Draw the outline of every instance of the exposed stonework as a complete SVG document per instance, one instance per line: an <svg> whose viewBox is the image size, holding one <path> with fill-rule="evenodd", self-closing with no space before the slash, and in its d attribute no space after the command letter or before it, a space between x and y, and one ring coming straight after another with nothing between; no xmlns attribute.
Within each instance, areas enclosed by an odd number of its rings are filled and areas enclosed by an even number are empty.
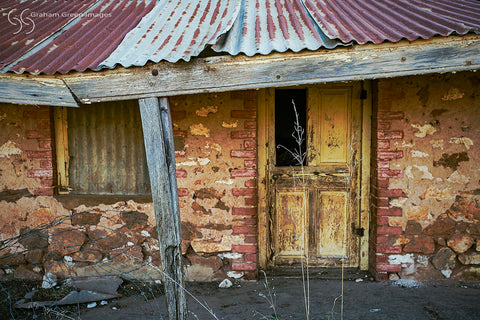
<svg viewBox="0 0 480 320"><path fill-rule="evenodd" d="M420 280L447 278L472 280L480 273L476 268L478 242L480 237L478 227L480 220L480 172L477 167L480 160L480 151L477 146L480 141L479 115L480 101L479 90L480 76L474 72L378 80L378 109L376 117L379 132L385 128L392 132L401 132L396 139L384 140L379 139L376 143L379 155L403 155L389 157L387 163L377 155L379 162L378 170L392 170L403 171L404 175L391 176L386 181L378 180L377 203L384 213L396 207L402 207L402 214L384 220L377 218L376 230L394 230L385 228L401 227L401 232L388 234L389 240L385 248L377 235L377 272L379 264L385 264L384 260L378 258L379 253L386 255L412 253L415 262L399 264L391 259L388 267L383 265L384 274L377 275L377 279L387 279L387 272L397 272L400 276ZM415 257L425 256L421 263Z"/></svg>
<svg viewBox="0 0 480 320"><path fill-rule="evenodd" d="M106 274L120 270L127 277L138 277L142 279L160 279L159 268L161 264L152 202L137 202L126 196L114 202L99 195L92 197L53 197L55 180L55 159L52 127L53 107L28 107L0 104L0 113L4 121L0 121L0 185L0 234L2 240L21 235L15 245L0 249L0 270L20 268L18 273L31 278L51 271L59 277ZM256 278L256 203L256 90L171 97L178 185L183 234L182 253L188 255L190 280L224 279L229 271L248 279Z"/></svg>

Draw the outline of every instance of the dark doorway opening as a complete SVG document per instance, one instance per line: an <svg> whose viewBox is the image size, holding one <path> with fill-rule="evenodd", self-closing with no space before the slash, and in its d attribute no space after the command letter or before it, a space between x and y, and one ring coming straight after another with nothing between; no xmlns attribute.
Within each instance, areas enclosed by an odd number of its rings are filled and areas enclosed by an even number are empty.
<svg viewBox="0 0 480 320"><path fill-rule="evenodd" d="M307 102L307 89L275 89L275 134L276 166L297 166L306 165L306 124Z"/></svg>

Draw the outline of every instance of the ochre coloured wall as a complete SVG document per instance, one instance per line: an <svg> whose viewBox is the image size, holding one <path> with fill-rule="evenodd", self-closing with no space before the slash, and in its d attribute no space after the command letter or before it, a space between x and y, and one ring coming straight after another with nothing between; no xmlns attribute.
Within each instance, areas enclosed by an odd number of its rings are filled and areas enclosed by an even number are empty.
<svg viewBox="0 0 480 320"><path fill-rule="evenodd" d="M375 268L377 279L384 280L386 276L422 280L451 278L465 280L480 279L480 171L478 166L480 159L480 74L472 72L411 77L379 80L377 84L377 111L374 117L377 133L374 145L376 149L376 171L378 188L374 199L376 228L374 237L376 237Z"/></svg>
<svg viewBox="0 0 480 320"><path fill-rule="evenodd" d="M1 104L0 109L0 238L4 240L21 235L20 239L9 243L0 249L0 274L41 280L43 273L52 272L61 277L90 275L114 272L121 268L127 277L159 279L161 275L150 264L159 266L158 244L152 204L148 197L120 197L54 196L55 174L53 120L53 107L42 107ZM257 262L256 193L256 91L240 91L225 93L170 97L174 127L178 185L183 237L182 250L187 260L187 279L206 281L228 277L250 279L256 277Z"/></svg>

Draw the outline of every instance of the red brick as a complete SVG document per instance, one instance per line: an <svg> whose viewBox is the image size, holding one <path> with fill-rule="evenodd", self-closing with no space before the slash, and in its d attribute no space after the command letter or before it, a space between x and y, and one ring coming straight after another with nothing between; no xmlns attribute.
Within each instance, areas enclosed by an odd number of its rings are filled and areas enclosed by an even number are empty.
<svg viewBox="0 0 480 320"><path fill-rule="evenodd" d="M53 179L41 179L41 186L44 187L52 187L53 185Z"/></svg>
<svg viewBox="0 0 480 320"><path fill-rule="evenodd" d="M257 261L257 255L255 254L246 254L245 257L245 261L247 262L256 263Z"/></svg>
<svg viewBox="0 0 480 320"><path fill-rule="evenodd" d="M257 237L252 235L247 235L246 237L245 235L244 242L247 244L255 244L256 246L257 241Z"/></svg>
<svg viewBox="0 0 480 320"><path fill-rule="evenodd" d="M379 264L387 264L388 262L388 255L380 254L382 255L376 255L376 263Z"/></svg>
<svg viewBox="0 0 480 320"><path fill-rule="evenodd" d="M377 225L381 226L384 225L388 225L389 223L389 221L388 217L377 217Z"/></svg>
<svg viewBox="0 0 480 320"><path fill-rule="evenodd" d="M389 122L378 122L377 126L377 130L389 130L391 127L391 123Z"/></svg>
<svg viewBox="0 0 480 320"><path fill-rule="evenodd" d="M377 209L377 215L380 216L402 216L402 208L396 207L391 207L393 208L384 209L386 208L381 208Z"/></svg>
<svg viewBox="0 0 480 320"><path fill-rule="evenodd" d="M404 118L404 113L402 112L379 112L378 115L378 119L385 120L400 120Z"/></svg>
<svg viewBox="0 0 480 320"><path fill-rule="evenodd" d="M50 151L27 151L27 158L32 159L52 159L52 152Z"/></svg>
<svg viewBox="0 0 480 320"><path fill-rule="evenodd" d="M254 150L231 150L230 155L231 157L236 158L255 158L256 156L256 151Z"/></svg>
<svg viewBox="0 0 480 320"><path fill-rule="evenodd" d="M51 169L53 167L52 162L51 160L41 160L40 163L40 168L45 169Z"/></svg>
<svg viewBox="0 0 480 320"><path fill-rule="evenodd" d="M231 97L231 99L237 99L252 100L256 99L257 94L256 90L244 90L240 91L231 91L230 95Z"/></svg>
<svg viewBox="0 0 480 320"><path fill-rule="evenodd" d="M26 133L27 138L30 139L46 139L51 138L51 134L50 131L46 130L27 130Z"/></svg>
<svg viewBox="0 0 480 320"><path fill-rule="evenodd" d="M248 197L244 199L244 205L249 206L256 206L258 203L258 198L256 197Z"/></svg>
<svg viewBox="0 0 480 320"><path fill-rule="evenodd" d="M244 143L244 148L247 149L255 149L257 148L256 141L254 140L245 140Z"/></svg>
<svg viewBox="0 0 480 320"><path fill-rule="evenodd" d="M171 111L171 116L173 121L180 121L186 118L186 111Z"/></svg>
<svg viewBox="0 0 480 320"><path fill-rule="evenodd" d="M50 138L49 140L39 140L38 145L39 143L39 148L42 149L51 149L52 147Z"/></svg>
<svg viewBox="0 0 480 320"><path fill-rule="evenodd" d="M52 170L44 169L46 170L38 169L36 170L29 170L27 174L28 177L31 178L48 178L53 176L53 172Z"/></svg>
<svg viewBox="0 0 480 320"><path fill-rule="evenodd" d="M178 190L178 196L181 197L188 196L189 194L189 190L185 188L180 188L176 189Z"/></svg>
<svg viewBox="0 0 480 320"><path fill-rule="evenodd" d="M403 132L401 131L378 131L377 134L378 139L383 140L403 139Z"/></svg>
<svg viewBox="0 0 480 320"><path fill-rule="evenodd" d="M403 190L401 189L379 189L378 192L378 196L381 197L402 197L403 193Z"/></svg>
<svg viewBox="0 0 480 320"><path fill-rule="evenodd" d="M176 177L179 178L186 178L187 176L187 171L183 170L176 170Z"/></svg>
<svg viewBox="0 0 480 320"><path fill-rule="evenodd" d="M258 172L254 169L233 169L232 171L231 169L230 175L232 178L239 177L255 177L257 173Z"/></svg>
<svg viewBox="0 0 480 320"><path fill-rule="evenodd" d="M253 188L255 188L257 185L257 180L255 179L248 179L250 180L246 180L244 186L248 188L248 187Z"/></svg>
<svg viewBox="0 0 480 320"><path fill-rule="evenodd" d="M376 267L376 271L383 272L400 272L401 270L401 265L399 264L377 264Z"/></svg>
<svg viewBox="0 0 480 320"><path fill-rule="evenodd" d="M256 111L254 110L232 110L231 112L231 116L232 118L247 119L256 119Z"/></svg>
<svg viewBox="0 0 480 320"><path fill-rule="evenodd" d="M255 245L232 245L232 252L241 253L245 253L256 254L257 252L257 246Z"/></svg>
<svg viewBox="0 0 480 320"><path fill-rule="evenodd" d="M256 160L245 160L244 163L245 168L256 168L257 164L256 166Z"/></svg>
<svg viewBox="0 0 480 320"><path fill-rule="evenodd" d="M247 129L256 129L256 121L252 120L246 120L244 123L244 128Z"/></svg>
<svg viewBox="0 0 480 320"><path fill-rule="evenodd" d="M376 203L377 207L389 207L389 199L387 198L377 198Z"/></svg>
<svg viewBox="0 0 480 320"><path fill-rule="evenodd" d="M380 149L384 150L385 149L390 149L390 141L380 140L378 141L377 142L377 148Z"/></svg>
<svg viewBox="0 0 480 320"><path fill-rule="evenodd" d="M257 233L257 227L255 226L233 226L233 234L248 234L253 235Z"/></svg>
<svg viewBox="0 0 480 320"><path fill-rule="evenodd" d="M377 246L376 252L379 253L396 254L398 254L402 252L402 247L400 246Z"/></svg>
<svg viewBox="0 0 480 320"><path fill-rule="evenodd" d="M398 159L403 158L403 151L382 151L377 153L377 159L383 160Z"/></svg>
<svg viewBox="0 0 480 320"><path fill-rule="evenodd" d="M50 110L48 109L38 109L36 110L28 111L24 111L23 116L25 118L44 119L50 119Z"/></svg>
<svg viewBox="0 0 480 320"><path fill-rule="evenodd" d="M384 226L380 226L378 227L377 228L377 234L380 235L398 235L402 233L402 227L394 227Z"/></svg>
<svg viewBox="0 0 480 320"><path fill-rule="evenodd" d="M34 195L39 196L53 196L54 194L54 189L52 188L38 188L34 190Z"/></svg>
<svg viewBox="0 0 480 320"><path fill-rule="evenodd" d="M379 245L387 245L388 243L388 237L384 236L378 236L376 240L376 244Z"/></svg>
<svg viewBox="0 0 480 320"><path fill-rule="evenodd" d="M237 131L232 131L231 134L231 138L234 139L238 139L255 138L256 136L256 132L251 130L241 130Z"/></svg>
<svg viewBox="0 0 480 320"><path fill-rule="evenodd" d="M235 196L247 196L249 197L256 196L256 189L254 188L233 188L232 191L232 195Z"/></svg>
<svg viewBox="0 0 480 320"><path fill-rule="evenodd" d="M389 169L390 165L390 162L388 161L377 161L377 168L380 169Z"/></svg>
<svg viewBox="0 0 480 320"><path fill-rule="evenodd" d="M235 215L253 216L257 214L257 212L256 208L255 208L235 207L233 208L232 209L232 214Z"/></svg>
<svg viewBox="0 0 480 320"><path fill-rule="evenodd" d="M254 99L248 99L250 100L245 100L244 103L244 108L248 110L255 110L257 107L257 101Z"/></svg>
<svg viewBox="0 0 480 320"><path fill-rule="evenodd" d="M257 219L254 215L253 217L247 217L243 219L244 226L245 225L252 226L256 226L257 224Z"/></svg>
<svg viewBox="0 0 480 320"><path fill-rule="evenodd" d="M390 184L389 181L390 180L377 180L377 186L379 187L388 188Z"/></svg>
<svg viewBox="0 0 480 320"><path fill-rule="evenodd" d="M257 264L255 263L239 263L235 262L233 263L232 264L232 270L235 271L253 271L257 269Z"/></svg>
<svg viewBox="0 0 480 320"><path fill-rule="evenodd" d="M374 277L375 279L375 281L382 282L386 281L390 278L388 278L388 274L387 273L379 272L377 273L376 273Z"/></svg>

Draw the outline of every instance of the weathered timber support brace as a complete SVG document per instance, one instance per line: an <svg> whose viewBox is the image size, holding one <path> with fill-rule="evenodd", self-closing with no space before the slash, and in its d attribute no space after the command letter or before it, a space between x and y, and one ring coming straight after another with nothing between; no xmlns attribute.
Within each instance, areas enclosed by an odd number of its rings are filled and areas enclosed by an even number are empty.
<svg viewBox="0 0 480 320"><path fill-rule="evenodd" d="M157 226L164 285L167 303L167 307L170 320L180 320L187 319L187 310L184 287L184 278L181 249L181 227L176 178L175 160L171 117L167 98L161 98L159 103L159 99L155 98L139 99L147 162L151 185L155 216Z"/></svg>

